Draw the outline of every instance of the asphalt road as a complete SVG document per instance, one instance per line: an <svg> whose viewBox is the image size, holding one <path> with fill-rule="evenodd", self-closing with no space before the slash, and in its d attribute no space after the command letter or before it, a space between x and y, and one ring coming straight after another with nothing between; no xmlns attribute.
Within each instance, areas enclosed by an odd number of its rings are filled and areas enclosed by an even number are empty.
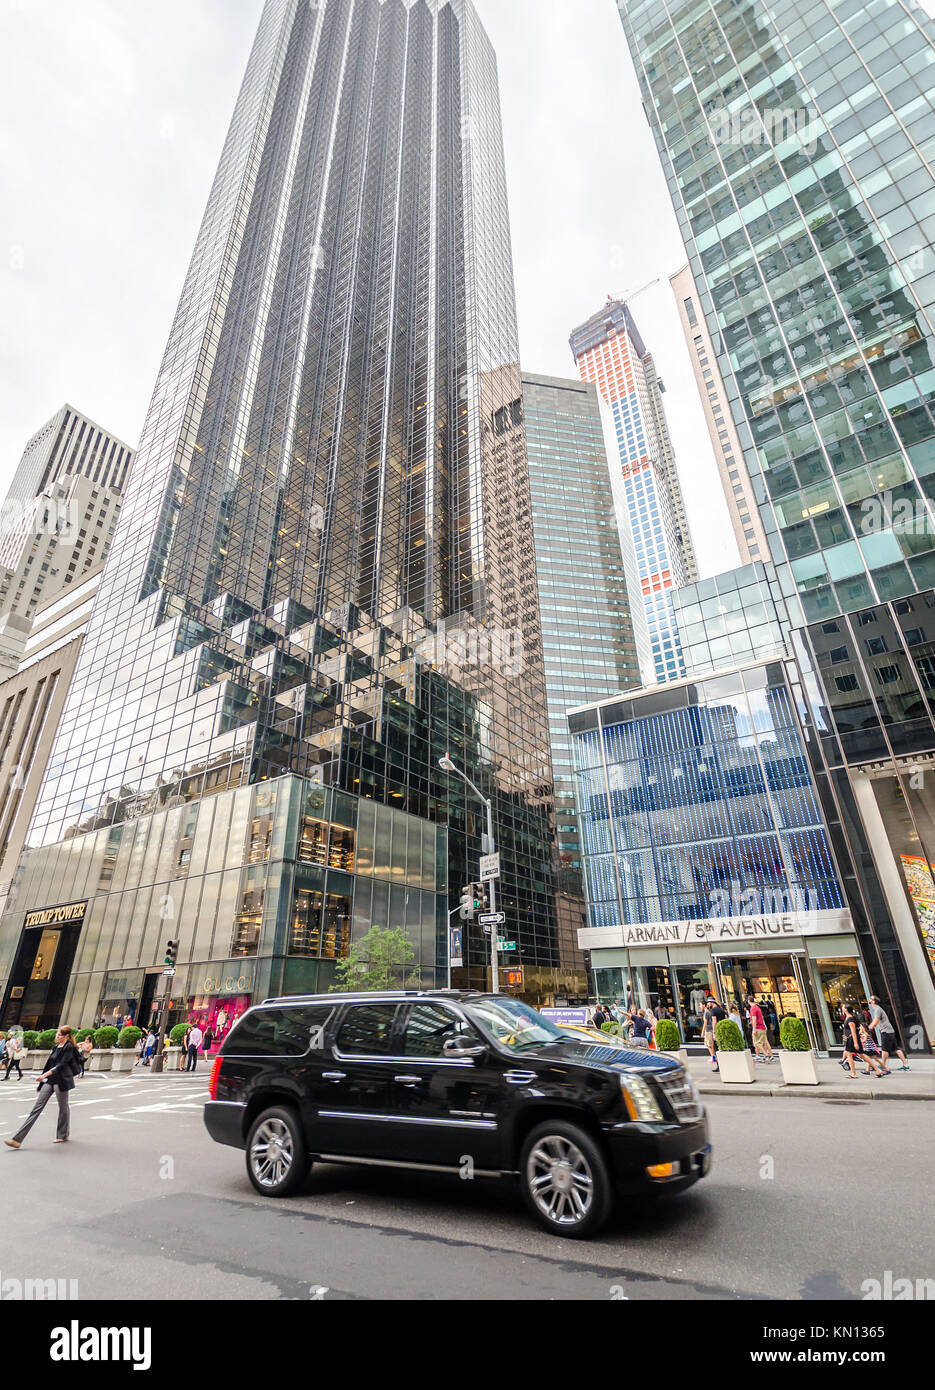
<svg viewBox="0 0 935 1390"><path fill-rule="evenodd" d="M562 1241L538 1229L515 1193L493 1184L361 1168L316 1167L305 1191L284 1203L262 1200L251 1189L240 1152L211 1143L200 1119L207 1077L137 1075L87 1077L73 1093L72 1142L54 1145L54 1100L18 1152L0 1146L0 1278L77 1280L77 1297L111 1299L438 1299L560 1300L855 1299L865 1278L935 1278L935 1235L926 1211L929 1167L935 1144L935 1106L881 1101L857 1103L733 1097L708 1101L715 1155L711 1175L685 1195L622 1207L604 1233L590 1242ZM0 1081L0 1139L10 1137L33 1102L34 1084Z"/></svg>

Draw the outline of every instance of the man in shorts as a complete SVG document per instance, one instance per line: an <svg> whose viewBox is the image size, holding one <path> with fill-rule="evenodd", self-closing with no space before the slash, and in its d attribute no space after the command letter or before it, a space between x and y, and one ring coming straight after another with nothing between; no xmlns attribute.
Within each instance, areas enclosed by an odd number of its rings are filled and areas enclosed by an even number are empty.
<svg viewBox="0 0 935 1390"><path fill-rule="evenodd" d="M843 1022L843 1038L844 1058L851 1077L856 1079L855 1058L861 1058L872 1071L880 1075L890 1075L889 1071L882 1067L864 1051L860 1036L861 1018L851 1006L845 1004Z"/></svg>
<svg viewBox="0 0 935 1390"><path fill-rule="evenodd" d="M761 1007L752 997L749 1006L749 1016L756 1061L767 1063L773 1062L774 1056L768 1038L765 1020Z"/></svg>
<svg viewBox="0 0 935 1390"><path fill-rule="evenodd" d="M883 1068L887 1068L889 1055L893 1053L900 1059L901 1065L898 1070L909 1072L910 1068L905 1054L899 1046L894 1027L883 1009L877 996L872 996L870 1000L871 1030L876 1030L877 1040L881 1051Z"/></svg>

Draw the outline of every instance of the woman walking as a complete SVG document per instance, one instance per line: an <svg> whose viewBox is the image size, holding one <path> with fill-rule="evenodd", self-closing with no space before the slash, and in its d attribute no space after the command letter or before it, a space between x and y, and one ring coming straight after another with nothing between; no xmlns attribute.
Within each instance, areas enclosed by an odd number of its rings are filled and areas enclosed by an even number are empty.
<svg viewBox="0 0 935 1390"><path fill-rule="evenodd" d="M81 1069L79 1075L83 1078L85 1074L85 1070L89 1063L94 1050L93 1036L89 1035L81 1042L76 1045L76 1049L78 1054Z"/></svg>
<svg viewBox="0 0 935 1390"><path fill-rule="evenodd" d="M73 1042L73 1029L61 1026L56 1032L56 1045L48 1059L39 1080L37 1099L32 1110L24 1123L13 1137L4 1141L9 1148L18 1149L45 1107L54 1092L58 1103L58 1119L55 1143L68 1142L70 1126L69 1093L75 1087L75 1074L80 1068L80 1060Z"/></svg>
<svg viewBox="0 0 935 1390"><path fill-rule="evenodd" d="M6 1073L3 1079L8 1081L12 1068L16 1068L18 1080L22 1080L21 1060L24 1049L21 1034L10 1034L7 1038L5 1055L6 1063Z"/></svg>

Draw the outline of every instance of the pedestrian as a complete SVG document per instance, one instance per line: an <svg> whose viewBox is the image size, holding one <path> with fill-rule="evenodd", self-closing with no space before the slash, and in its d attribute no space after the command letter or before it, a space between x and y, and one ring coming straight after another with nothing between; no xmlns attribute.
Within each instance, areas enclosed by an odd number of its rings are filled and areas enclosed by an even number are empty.
<svg viewBox="0 0 935 1390"><path fill-rule="evenodd" d="M24 1050L22 1035L10 1033L7 1038L5 1055L6 1063L6 1072L3 1080L8 1081L12 1068L16 1068L18 1080L22 1080L21 1060Z"/></svg>
<svg viewBox="0 0 935 1390"><path fill-rule="evenodd" d="M198 1049L201 1044L204 1035L201 1028L196 1022L188 1035L187 1055L188 1059L186 1070L192 1072L197 1071L197 1057Z"/></svg>
<svg viewBox="0 0 935 1390"><path fill-rule="evenodd" d="M768 1040L765 1019L761 1007L753 997L750 1002L750 1017L752 1036L755 1054L755 1060L767 1063L774 1061L773 1053Z"/></svg>
<svg viewBox="0 0 935 1390"><path fill-rule="evenodd" d="M601 1029L607 1018L599 1001L594 1009L592 1016L592 1023L595 1028Z"/></svg>
<svg viewBox="0 0 935 1390"><path fill-rule="evenodd" d="M178 1070L181 1071L187 1069L188 1053L188 1045L189 1035L191 1031L191 1023L189 1022L183 1035L178 1062Z"/></svg>
<svg viewBox="0 0 935 1390"><path fill-rule="evenodd" d="M702 1017L702 1039L709 1052L711 1065L716 1070L720 1069L716 1058L715 1019L713 1009L714 999L707 999Z"/></svg>
<svg viewBox="0 0 935 1390"><path fill-rule="evenodd" d="M894 1027L883 1009L878 996L872 996L870 1000L871 1028L875 1029L877 1040L882 1056L882 1065L887 1068L889 1054L895 1054L900 1060L901 1064L898 1070L907 1071L911 1069L905 1054L899 1046Z"/></svg>
<svg viewBox="0 0 935 1390"><path fill-rule="evenodd" d="M763 1012L769 1034L769 1039L771 1043L778 1038L778 1033L779 1021L775 1006L771 998L764 998L761 1001L761 1010Z"/></svg>
<svg viewBox="0 0 935 1390"><path fill-rule="evenodd" d="M860 1034L861 1021L860 1016L850 1005L844 1005L844 1035L843 1039L844 1055L850 1077L856 1079L855 1059L859 1057L866 1062L872 1072L882 1075L890 1075L889 1071L881 1067L877 1062L864 1052Z"/></svg>
<svg viewBox="0 0 935 1390"><path fill-rule="evenodd" d="M81 1064L80 1077L85 1076L85 1070L89 1063L94 1050L94 1045L93 1036L88 1035L76 1046Z"/></svg>
<svg viewBox="0 0 935 1390"><path fill-rule="evenodd" d="M214 1037L213 1031L210 1023L207 1022L204 1033L204 1039L202 1049L206 1057L210 1052Z"/></svg>
<svg viewBox="0 0 935 1390"><path fill-rule="evenodd" d="M6 1032L0 1032L0 1066L4 1062L6 1050Z"/></svg>
<svg viewBox="0 0 935 1390"><path fill-rule="evenodd" d="M135 1044L136 1060L133 1067L136 1067L144 1064L145 1050L147 1035L145 1027L141 1032Z"/></svg>
<svg viewBox="0 0 935 1390"><path fill-rule="evenodd" d="M146 1038L144 1052L144 1066L150 1066L155 1050L157 1039L157 1035L155 1030L150 1030Z"/></svg>
<svg viewBox="0 0 935 1390"><path fill-rule="evenodd" d="M649 1049L649 1042L652 1032L652 1026L644 1010L640 1009L637 1013L633 1024L633 1035L631 1039L631 1047L643 1049Z"/></svg>
<svg viewBox="0 0 935 1390"><path fill-rule="evenodd" d="M57 1030L55 1044L39 1078L37 1099L28 1117L13 1138L4 1141L8 1147L18 1150L54 1092L58 1103L58 1117L55 1143L69 1142L70 1129L69 1092L75 1087L75 1075L81 1069L78 1054L73 1042L73 1030L67 1027L61 1027Z"/></svg>
<svg viewBox="0 0 935 1390"><path fill-rule="evenodd" d="M728 1012L728 1017L733 1021L740 1030L743 1035L745 1031L743 1019L736 1002L732 1002Z"/></svg>

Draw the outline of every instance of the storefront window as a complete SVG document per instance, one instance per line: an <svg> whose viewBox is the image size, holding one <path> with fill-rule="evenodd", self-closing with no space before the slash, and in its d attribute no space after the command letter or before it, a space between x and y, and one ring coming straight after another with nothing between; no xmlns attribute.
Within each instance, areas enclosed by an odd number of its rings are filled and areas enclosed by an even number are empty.
<svg viewBox="0 0 935 1390"><path fill-rule="evenodd" d="M688 1042L700 1042L702 1035L702 1018L705 1000L714 993L714 983L712 971L708 965L674 967L674 973L683 1033L683 1041Z"/></svg>
<svg viewBox="0 0 935 1390"><path fill-rule="evenodd" d="M887 836L902 875L907 894L913 905L930 968L935 977L935 777L916 771L901 781L895 777L875 779L872 784Z"/></svg>

